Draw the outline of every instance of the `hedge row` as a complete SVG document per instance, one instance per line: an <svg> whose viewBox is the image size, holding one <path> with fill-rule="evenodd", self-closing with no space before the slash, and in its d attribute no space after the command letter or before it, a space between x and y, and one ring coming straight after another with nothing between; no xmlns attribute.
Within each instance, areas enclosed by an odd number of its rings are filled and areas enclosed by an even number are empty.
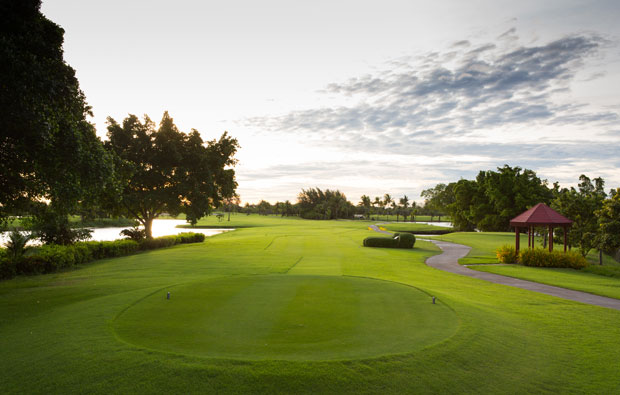
<svg viewBox="0 0 620 395"><path fill-rule="evenodd" d="M0 250L0 278L9 278L21 274L27 275L49 273L83 264L99 259L125 256L140 251L167 247L179 244L203 242L206 236L201 233L179 233L181 234L137 241L125 239L112 241L94 241L82 242L71 245L44 245L36 248L33 253L16 261L9 259L5 250Z"/></svg>
<svg viewBox="0 0 620 395"><path fill-rule="evenodd" d="M567 268L580 269L590 265L582 255L577 252L571 251L566 252L554 251L549 251L543 248L529 249L521 250L518 255L513 246L505 245L496 250L496 254L499 261L503 263L520 263L525 266L559 268Z"/></svg>
<svg viewBox="0 0 620 395"><path fill-rule="evenodd" d="M414 235L409 233L395 233L392 238L382 237L368 237L363 241L363 245L366 247L395 248L413 248L416 240Z"/></svg>

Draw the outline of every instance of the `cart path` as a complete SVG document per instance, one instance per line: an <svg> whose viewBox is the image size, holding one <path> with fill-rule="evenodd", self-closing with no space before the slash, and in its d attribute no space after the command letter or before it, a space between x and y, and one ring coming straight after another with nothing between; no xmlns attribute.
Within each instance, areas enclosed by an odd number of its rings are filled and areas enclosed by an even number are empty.
<svg viewBox="0 0 620 395"><path fill-rule="evenodd" d="M553 296L582 303L620 310L620 300L578 291L519 279L485 272L476 271L459 264L458 259L466 256L472 248L467 246L443 241L424 239L433 243L442 250L442 254L436 255L427 259L425 263L431 267L448 272L458 274L483 280L498 284L506 285ZM372 229L378 232L391 235L392 233L378 229L377 225L370 225Z"/></svg>

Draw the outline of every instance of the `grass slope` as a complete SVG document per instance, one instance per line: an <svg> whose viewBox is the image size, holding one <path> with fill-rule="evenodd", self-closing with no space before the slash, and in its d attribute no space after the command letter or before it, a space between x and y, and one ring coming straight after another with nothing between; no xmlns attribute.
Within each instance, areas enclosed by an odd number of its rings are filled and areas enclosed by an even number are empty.
<svg viewBox="0 0 620 395"><path fill-rule="evenodd" d="M620 389L617 367L620 363L620 312L563 300L435 270L423 264L425 258L438 252L432 244L418 241L414 250L362 248L361 240L372 233L364 223L345 221L305 221L293 219L251 218L258 226L218 235L199 245L180 246L102 261L75 271L27 278L18 278L0 283L0 384L3 393L195 393L202 392L319 393L617 393ZM114 324L127 311L155 293L177 285L260 274L287 276L321 275L366 277L409 285L435 297L458 317L458 326L452 337L418 350L373 358L333 361L236 360L221 358L207 358L175 350L161 351L122 340Z"/></svg>

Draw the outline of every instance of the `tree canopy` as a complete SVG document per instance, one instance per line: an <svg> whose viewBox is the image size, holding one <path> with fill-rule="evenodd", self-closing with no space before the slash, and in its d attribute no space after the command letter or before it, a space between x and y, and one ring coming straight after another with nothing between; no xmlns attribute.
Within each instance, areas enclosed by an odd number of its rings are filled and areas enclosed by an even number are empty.
<svg viewBox="0 0 620 395"><path fill-rule="evenodd" d="M352 216L355 208L352 203L347 200L345 195L338 190L331 190L327 189L323 191L319 188L310 188L306 190L302 189L301 193L298 196L298 204L300 217L310 219L329 219L348 218Z"/></svg>
<svg viewBox="0 0 620 395"><path fill-rule="evenodd" d="M555 198L552 203L552 207L565 216L574 221L568 236L570 245L578 246L583 257L593 248L597 247L599 224L598 226L597 212L602 208L606 195L604 188L604 180L601 178L596 178L592 180L585 175L581 175L579 179L580 181L577 188L572 187L560 189L556 182L554 192Z"/></svg>
<svg viewBox="0 0 620 395"><path fill-rule="evenodd" d="M188 134L179 131L169 114L165 111L158 129L147 115L142 122L134 115L130 115L120 124L108 117L108 139L104 146L117 156L116 171L120 181L117 197L113 192L109 194L110 204L123 214L136 219L144 225L147 237L152 237L151 229L152 221L163 213L176 214L185 213L187 220L193 224L200 218L221 205L224 199L235 197L236 188L235 173L232 167L236 162L234 155L239 146L237 140L224 133L219 140L203 141L198 131L194 129Z"/></svg>
<svg viewBox="0 0 620 395"><path fill-rule="evenodd" d="M437 212L446 212L450 215L455 229L470 231L476 228L483 231L506 231L510 230L509 221L528 208L540 202L549 203L552 198L551 190L547 186L547 182L537 177L534 171L506 165L496 170L480 171L475 180L468 180L462 179L457 182L447 184L439 184L433 188L422 191L422 195L430 209Z"/></svg>
<svg viewBox="0 0 620 395"><path fill-rule="evenodd" d="M94 195L110 178L113 168L111 159L105 152L93 126L86 119L90 111L73 69L63 61L63 29L43 16L40 11L40 0L24 0L20 1L4 1L0 3L0 13L2 20L0 28L0 130L0 219L19 210L32 210L31 203L38 202L38 211L52 211L61 216L65 215L82 199L89 195ZM47 200L49 205L39 203Z"/></svg>
<svg viewBox="0 0 620 395"><path fill-rule="evenodd" d="M620 247L620 188L614 190L612 189L610 194L610 198L604 201L600 210L597 212L600 238L600 245L603 250L611 254L615 253Z"/></svg>

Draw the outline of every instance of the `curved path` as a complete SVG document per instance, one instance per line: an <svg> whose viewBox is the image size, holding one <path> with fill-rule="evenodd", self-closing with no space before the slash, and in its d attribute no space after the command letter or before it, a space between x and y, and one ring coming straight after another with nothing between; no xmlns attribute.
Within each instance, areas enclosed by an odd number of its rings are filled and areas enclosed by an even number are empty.
<svg viewBox="0 0 620 395"><path fill-rule="evenodd" d="M428 258L425 263L429 266L441 270L487 281L537 292L561 298L579 302L613 309L620 310L620 300L553 286L485 272L475 271L459 264L458 259L466 256L472 248L467 246L448 242L426 239L421 239L435 243L444 253ZM392 233L378 229L377 225L371 225L372 229L378 232L391 235Z"/></svg>
<svg viewBox="0 0 620 395"><path fill-rule="evenodd" d="M477 271L468 268L458 264L458 260L468 254L471 248L467 246L442 241L428 240L438 246L444 253L431 257L426 260L426 264L432 267L445 271L488 281L494 283L506 285L554 296L587 304L595 305L613 309L620 310L620 300L568 289L548 285L490 273Z"/></svg>

